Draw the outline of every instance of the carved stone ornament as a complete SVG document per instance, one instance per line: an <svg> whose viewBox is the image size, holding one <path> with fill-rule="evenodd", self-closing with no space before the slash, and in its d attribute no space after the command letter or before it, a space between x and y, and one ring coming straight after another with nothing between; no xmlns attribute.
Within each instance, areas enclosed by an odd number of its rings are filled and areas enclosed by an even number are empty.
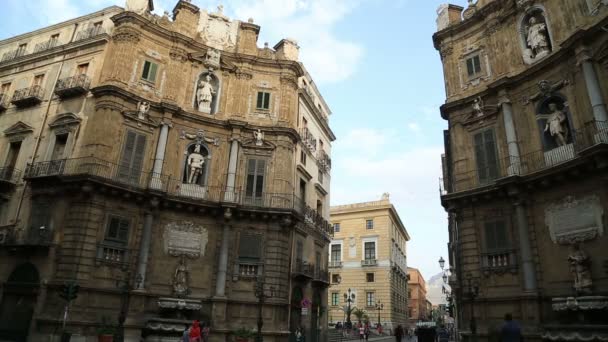
<svg viewBox="0 0 608 342"><path fill-rule="evenodd" d="M598 196L594 195L590 195L579 199L569 196L558 202L548 205L545 209L545 223L549 229L551 238L554 243L565 245L570 244L574 244L594 239L599 236L603 236L603 223L602 219L604 212Z"/></svg>
<svg viewBox="0 0 608 342"><path fill-rule="evenodd" d="M137 31L133 29L129 28L120 28L115 31L113 37L112 35L112 39L116 42L121 43L132 43L134 44L139 42L140 38L140 33Z"/></svg>
<svg viewBox="0 0 608 342"><path fill-rule="evenodd" d="M145 125L149 126L150 130L152 130L160 125L159 121L151 118L148 114L150 107L150 103L145 101L141 102L138 102L137 106L137 110L132 110L122 111L122 113L125 118L127 122L131 121L137 124L138 127Z"/></svg>
<svg viewBox="0 0 608 342"><path fill-rule="evenodd" d="M160 297L157 303L160 309L172 309L182 311L198 311L202 309L202 304L200 300L187 299L179 298L166 298Z"/></svg>
<svg viewBox="0 0 608 342"><path fill-rule="evenodd" d="M593 310L608 310L608 297L604 296L582 296L580 297L564 297L552 298L552 309L555 311L570 311Z"/></svg>
<svg viewBox="0 0 608 342"><path fill-rule="evenodd" d="M199 130L195 133L191 133L187 132L184 130L182 130L180 136L181 140L182 139L196 140L200 145L204 142L210 143L214 145L215 146L219 146L220 142L220 139L216 137L214 138L206 137L205 134L204 130Z"/></svg>
<svg viewBox="0 0 608 342"><path fill-rule="evenodd" d="M574 283L573 287L577 295L584 294L592 294L592 285L593 283L591 273L591 261L589 257L581 248L579 244L576 244L571 247L571 253L568 257L568 261L570 265L570 270L574 279Z"/></svg>
<svg viewBox="0 0 608 342"><path fill-rule="evenodd" d="M534 4L534 0L517 0L517 7L520 8L526 9L530 7Z"/></svg>
<svg viewBox="0 0 608 342"><path fill-rule="evenodd" d="M197 258L204 256L207 243L208 243L208 232L206 228L188 221L178 223L174 222L166 224L163 235L164 247L165 253L174 256L186 256L190 258Z"/></svg>
<svg viewBox="0 0 608 342"><path fill-rule="evenodd" d="M539 91L533 95L529 97L523 97L523 104L526 105L530 104L532 101L537 102L547 98L553 95L556 91L561 89L565 86L570 84L570 80L561 80L554 83L550 81L546 80L542 80L538 82Z"/></svg>
<svg viewBox="0 0 608 342"><path fill-rule="evenodd" d="M208 68L215 68L219 69L220 67L221 54L220 50L209 48L206 52L204 63Z"/></svg>
<svg viewBox="0 0 608 342"><path fill-rule="evenodd" d="M183 297L190 294L189 283L189 272L186 264L184 255L182 255L174 273L173 280L173 294L179 297Z"/></svg>
<svg viewBox="0 0 608 342"><path fill-rule="evenodd" d="M5 130L3 132L5 136L10 136L23 135L27 134L32 133L34 129L29 125L21 121L19 121Z"/></svg>
<svg viewBox="0 0 608 342"><path fill-rule="evenodd" d="M216 12L206 15L202 12L198 28L201 37L207 46L220 50L229 50L235 48L238 33L239 21L230 21L230 19L223 14L223 6L219 5Z"/></svg>
<svg viewBox="0 0 608 342"><path fill-rule="evenodd" d="M54 129L59 129L66 128L70 126L75 126L80 124L81 120L81 119L74 114L72 113L64 113L54 117L56 118L49 123L49 127L53 128Z"/></svg>

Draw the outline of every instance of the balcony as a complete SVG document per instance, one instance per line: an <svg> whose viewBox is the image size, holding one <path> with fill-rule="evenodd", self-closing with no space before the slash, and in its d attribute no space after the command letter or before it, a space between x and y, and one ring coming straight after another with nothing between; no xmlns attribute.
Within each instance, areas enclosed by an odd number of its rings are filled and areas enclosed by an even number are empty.
<svg viewBox="0 0 608 342"><path fill-rule="evenodd" d="M31 228L21 235L18 235L14 225L9 225L0 227L0 245L10 249L11 252L16 253L22 253L29 256L37 252L41 252L46 253L53 243L53 230L44 226Z"/></svg>
<svg viewBox="0 0 608 342"><path fill-rule="evenodd" d="M26 49L22 48L20 48L4 53L1 60L0 61L1 62L9 61L22 56L26 55L27 53Z"/></svg>
<svg viewBox="0 0 608 342"><path fill-rule="evenodd" d="M294 269L292 273L293 277L297 279L306 281L314 278L314 265L310 264L307 263L307 262L300 259L296 259L295 265Z"/></svg>
<svg viewBox="0 0 608 342"><path fill-rule="evenodd" d="M129 251L125 246L104 241L97 245L97 250L96 263L103 263L112 265L116 265L126 267L129 261Z"/></svg>
<svg viewBox="0 0 608 342"><path fill-rule="evenodd" d="M317 141L313 135L311 133L308 128L305 127L300 130L300 136L302 140L303 145L312 153L316 152L317 145Z"/></svg>
<svg viewBox="0 0 608 342"><path fill-rule="evenodd" d="M514 250L510 249L503 250L499 250L486 252L481 254L482 262L482 269L486 275L489 273L503 273L512 270L516 270L516 256Z"/></svg>
<svg viewBox="0 0 608 342"><path fill-rule="evenodd" d="M319 150L317 159L318 163L319 166L322 171L327 172L331 170L331 159L327 153L323 150Z"/></svg>
<svg viewBox="0 0 608 342"><path fill-rule="evenodd" d="M0 167L0 189L14 187L18 182L21 177L21 171L13 167Z"/></svg>
<svg viewBox="0 0 608 342"><path fill-rule="evenodd" d="M599 145L608 146L608 122L591 122L586 124L580 129L573 132L573 142L567 145L555 148L549 151L540 150L517 157L509 157L498 160L495 166L481 169L480 168L453 173L451 180L440 179L439 188L441 196L480 188L494 185L502 179L514 176L526 176L567 164L572 161L578 159L590 149Z"/></svg>
<svg viewBox="0 0 608 342"><path fill-rule="evenodd" d="M58 80L54 90L55 94L61 98L67 98L73 96L77 96L86 94L89 90L90 84L90 78L85 74L84 74L63 78Z"/></svg>
<svg viewBox="0 0 608 342"><path fill-rule="evenodd" d="M34 49L34 53L35 53L47 50L55 47L59 45L59 41L56 39L49 39L48 41L36 44L35 48Z"/></svg>
<svg viewBox="0 0 608 342"><path fill-rule="evenodd" d="M246 278L254 278L258 277L259 268L259 264L257 263L246 263L240 262L239 265L238 269L238 273L239 277Z"/></svg>
<svg viewBox="0 0 608 342"><path fill-rule="evenodd" d="M313 282L314 282L321 286L329 286L329 272L326 270L318 269L318 268L314 270Z"/></svg>
<svg viewBox="0 0 608 342"><path fill-rule="evenodd" d="M329 261L328 267L331 268L339 268L343 267L343 265L342 261Z"/></svg>
<svg viewBox="0 0 608 342"><path fill-rule="evenodd" d="M10 105L9 99L9 95L7 94L0 94L0 112L7 110Z"/></svg>
<svg viewBox="0 0 608 342"><path fill-rule="evenodd" d="M44 88L38 85L35 85L30 87L17 90L14 93L11 102L18 107L25 107L34 105L38 104L43 101L44 93Z"/></svg>
<svg viewBox="0 0 608 342"><path fill-rule="evenodd" d="M99 26L95 26L87 29L82 30L77 34L75 40L73 41L78 41L94 37L98 35L106 33L105 29L103 27Z"/></svg>
<svg viewBox="0 0 608 342"><path fill-rule="evenodd" d="M308 206L305 206L303 210L304 218L305 222L316 227L322 234L329 238L333 235L333 226L329 222L324 219L322 215L315 210Z"/></svg>
<svg viewBox="0 0 608 342"><path fill-rule="evenodd" d="M377 259L363 259L365 260L361 260L361 266L365 267L372 266L377 266Z"/></svg>

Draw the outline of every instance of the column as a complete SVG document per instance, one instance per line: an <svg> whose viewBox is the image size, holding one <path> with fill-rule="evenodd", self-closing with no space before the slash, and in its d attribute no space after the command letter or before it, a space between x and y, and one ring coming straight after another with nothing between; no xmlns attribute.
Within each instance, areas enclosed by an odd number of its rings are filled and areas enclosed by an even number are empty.
<svg viewBox="0 0 608 342"><path fill-rule="evenodd" d="M137 274L141 281L137 283L137 289L145 289L145 284L147 268L150 247L153 219L153 215L151 211L146 211L144 215L144 223L140 245L140 253L139 251Z"/></svg>
<svg viewBox="0 0 608 342"><path fill-rule="evenodd" d="M218 272L216 280L216 290L215 297L225 297L225 288L227 271L228 259L228 254L230 231L230 226L228 221L231 216L231 211L229 207L225 213L226 222L223 226L221 246L220 247L220 252L218 264Z"/></svg>
<svg viewBox="0 0 608 342"><path fill-rule="evenodd" d="M507 142L510 164L508 171L508 175L520 175L520 154L513 119L513 114L512 105L505 90L501 90L499 93L500 99L499 101L502 111Z"/></svg>
<svg viewBox="0 0 608 342"><path fill-rule="evenodd" d="M161 177L164 160L167 141L168 135L169 124L165 122L161 123L161 128L158 141L155 158L153 166L153 172L152 177L150 183L150 188L155 189L162 189L162 182Z"/></svg>
<svg viewBox="0 0 608 342"><path fill-rule="evenodd" d="M593 111L595 121L605 123L608 121L608 116L605 103L603 99L599 82L592 59L587 49L583 47L579 51L579 57L578 55L579 62L582 68L587 90Z"/></svg>
<svg viewBox="0 0 608 342"><path fill-rule="evenodd" d="M231 202L235 201L236 198L235 193L235 184L238 155L239 143L237 139L233 138L231 144L230 156L229 160L227 180L226 191L224 195L224 201Z"/></svg>
<svg viewBox="0 0 608 342"><path fill-rule="evenodd" d="M522 201L515 202L516 219L518 231L522 264L524 291L527 292L535 292L537 288L536 279L536 274L529 234L529 229L526 214L526 210Z"/></svg>

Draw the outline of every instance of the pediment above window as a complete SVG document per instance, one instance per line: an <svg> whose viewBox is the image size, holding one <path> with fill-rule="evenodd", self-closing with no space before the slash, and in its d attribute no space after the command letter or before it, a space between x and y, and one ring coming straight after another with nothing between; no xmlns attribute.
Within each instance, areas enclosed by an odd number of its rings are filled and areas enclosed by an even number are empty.
<svg viewBox="0 0 608 342"><path fill-rule="evenodd" d="M53 120L49 123L49 127L53 128L57 128L69 126L74 125L79 125L81 121L82 120L75 115L76 114L70 113L64 113L59 115Z"/></svg>
<svg viewBox="0 0 608 342"><path fill-rule="evenodd" d="M31 133L35 130L31 126L26 124L21 121L19 121L4 131L5 136L11 136L27 134Z"/></svg>

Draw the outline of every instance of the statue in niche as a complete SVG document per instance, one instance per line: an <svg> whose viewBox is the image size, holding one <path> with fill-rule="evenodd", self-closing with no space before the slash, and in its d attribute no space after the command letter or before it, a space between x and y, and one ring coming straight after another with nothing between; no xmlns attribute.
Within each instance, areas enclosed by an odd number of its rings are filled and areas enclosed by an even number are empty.
<svg viewBox="0 0 608 342"><path fill-rule="evenodd" d="M264 133L263 134L259 128L258 130L253 133L255 139L255 143L257 146L261 146L263 145Z"/></svg>
<svg viewBox="0 0 608 342"><path fill-rule="evenodd" d="M212 113L212 104L214 101L214 95L216 94L216 90L214 86L212 76L208 73L201 79L199 81L197 85L196 96L196 102L197 110L201 112L208 113Z"/></svg>
<svg viewBox="0 0 608 342"><path fill-rule="evenodd" d="M137 109L137 114L139 119L144 120L145 120L147 113L149 112L150 106L149 102L144 101L142 102L138 102Z"/></svg>
<svg viewBox="0 0 608 342"><path fill-rule="evenodd" d="M472 106L474 114L477 117L483 116L484 115L483 108L484 105L481 96L478 96L474 101Z"/></svg>
<svg viewBox="0 0 608 342"><path fill-rule="evenodd" d="M202 174L205 158L201 153L201 144L196 144L193 152L188 155L187 162L187 167L188 165L187 172L188 172L187 177L187 183L192 184L197 184L200 176Z"/></svg>
<svg viewBox="0 0 608 342"><path fill-rule="evenodd" d="M577 294L587 294L591 293L592 281L590 269L590 265L591 263L590 259L582 249L581 249L579 243L572 246L571 253L568 258L568 261L570 265L570 269L574 277L574 288Z"/></svg>
<svg viewBox="0 0 608 342"><path fill-rule="evenodd" d="M547 55L550 51L549 38L546 24L544 22L540 22L535 16L529 17L528 23L526 41L528 48L530 52L530 57L534 59L537 58L541 58Z"/></svg>
<svg viewBox="0 0 608 342"><path fill-rule="evenodd" d="M568 127L567 117L563 110L559 110L556 103L550 103L549 105L550 115L546 123L544 131L549 132L551 136L554 140L557 145L561 147L562 146L567 145L569 132Z"/></svg>
<svg viewBox="0 0 608 342"><path fill-rule="evenodd" d="M174 273L173 280L173 286L174 294L180 297L186 296L189 292L188 279L188 271L185 263L185 259L183 254L180 259L179 263Z"/></svg>

